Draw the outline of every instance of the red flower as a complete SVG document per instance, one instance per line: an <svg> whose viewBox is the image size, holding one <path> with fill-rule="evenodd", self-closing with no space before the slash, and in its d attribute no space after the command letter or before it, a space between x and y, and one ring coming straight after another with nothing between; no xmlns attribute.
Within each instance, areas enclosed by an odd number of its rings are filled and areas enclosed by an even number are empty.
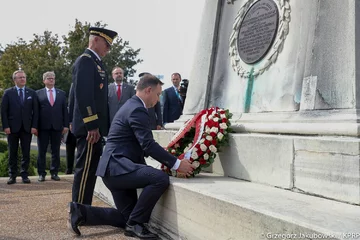
<svg viewBox="0 0 360 240"><path fill-rule="evenodd" d="M205 139L204 143L207 147L211 145L211 142L209 140Z"/></svg>
<svg viewBox="0 0 360 240"><path fill-rule="evenodd" d="M203 165L207 163L205 159L204 161L204 158L200 158L199 161L200 164Z"/></svg>
<svg viewBox="0 0 360 240"><path fill-rule="evenodd" d="M206 125L210 128L217 126L214 124L216 124L213 120L209 120Z"/></svg>
<svg viewBox="0 0 360 240"><path fill-rule="evenodd" d="M211 135L214 139L217 135L217 133L213 132L210 132L210 137ZM208 146L208 145L207 144L207 146Z"/></svg>

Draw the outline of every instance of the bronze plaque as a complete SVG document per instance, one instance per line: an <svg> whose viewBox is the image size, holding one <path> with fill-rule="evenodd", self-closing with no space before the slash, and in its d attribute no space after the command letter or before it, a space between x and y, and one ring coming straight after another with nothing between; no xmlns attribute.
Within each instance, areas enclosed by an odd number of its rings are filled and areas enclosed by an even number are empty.
<svg viewBox="0 0 360 240"><path fill-rule="evenodd" d="M252 5L246 13L244 18L240 26L238 34L238 40L237 44L240 57L245 63L249 64L253 64L263 59L264 57L272 46L274 40L277 32L279 19L279 13L278 8L276 4L273 0L259 0Z"/></svg>

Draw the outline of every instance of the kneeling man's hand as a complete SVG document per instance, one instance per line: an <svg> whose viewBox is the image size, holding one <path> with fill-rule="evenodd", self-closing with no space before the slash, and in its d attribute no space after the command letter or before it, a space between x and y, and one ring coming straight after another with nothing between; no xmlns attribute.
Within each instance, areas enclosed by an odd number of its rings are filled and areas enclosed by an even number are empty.
<svg viewBox="0 0 360 240"><path fill-rule="evenodd" d="M180 164L177 170L179 172L186 174L187 176L191 176L193 172L194 168L195 167L191 164L190 160L186 159L182 159Z"/></svg>

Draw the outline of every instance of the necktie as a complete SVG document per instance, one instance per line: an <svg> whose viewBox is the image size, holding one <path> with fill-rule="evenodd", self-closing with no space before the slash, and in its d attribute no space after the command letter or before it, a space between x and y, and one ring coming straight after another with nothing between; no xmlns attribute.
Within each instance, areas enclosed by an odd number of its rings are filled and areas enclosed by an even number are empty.
<svg viewBox="0 0 360 240"><path fill-rule="evenodd" d="M179 90L175 90L176 94L182 104L182 102L183 100L179 92Z"/></svg>
<svg viewBox="0 0 360 240"><path fill-rule="evenodd" d="M54 100L53 91L51 88L49 91L50 105L53 106L54 104Z"/></svg>
<svg viewBox="0 0 360 240"><path fill-rule="evenodd" d="M19 88L19 96L21 105L23 105L24 101L23 93L23 89L21 88Z"/></svg>
<svg viewBox="0 0 360 240"><path fill-rule="evenodd" d="M118 86L117 93L118 101L120 101L121 93L121 85L119 84L120 85L116 85Z"/></svg>

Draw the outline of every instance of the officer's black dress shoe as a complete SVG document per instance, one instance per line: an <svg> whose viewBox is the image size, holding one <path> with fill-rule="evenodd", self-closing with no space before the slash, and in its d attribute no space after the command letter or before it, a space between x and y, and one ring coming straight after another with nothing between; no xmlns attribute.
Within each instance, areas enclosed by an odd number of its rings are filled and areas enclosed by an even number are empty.
<svg viewBox="0 0 360 240"><path fill-rule="evenodd" d="M69 215L67 225L68 229L73 233L79 236L81 235L78 226L84 222L83 217L77 203L73 202L70 202L68 205L68 211Z"/></svg>
<svg viewBox="0 0 360 240"><path fill-rule="evenodd" d="M54 174L52 174L51 177L52 180L56 181L60 181L60 179L58 175Z"/></svg>
<svg viewBox="0 0 360 240"><path fill-rule="evenodd" d="M16 183L16 177L10 177L8 181L7 180L7 184L12 184Z"/></svg>
<svg viewBox="0 0 360 240"><path fill-rule="evenodd" d="M24 177L23 179L22 177L22 182L26 184L27 184L31 183L30 179L28 177Z"/></svg>
<svg viewBox="0 0 360 240"><path fill-rule="evenodd" d="M40 175L38 179L39 182L44 182L45 180L45 176Z"/></svg>
<svg viewBox="0 0 360 240"><path fill-rule="evenodd" d="M137 237L140 239L159 239L158 235L151 232L150 232L146 226L142 224L130 225L126 224L125 231L125 236L136 237Z"/></svg>

